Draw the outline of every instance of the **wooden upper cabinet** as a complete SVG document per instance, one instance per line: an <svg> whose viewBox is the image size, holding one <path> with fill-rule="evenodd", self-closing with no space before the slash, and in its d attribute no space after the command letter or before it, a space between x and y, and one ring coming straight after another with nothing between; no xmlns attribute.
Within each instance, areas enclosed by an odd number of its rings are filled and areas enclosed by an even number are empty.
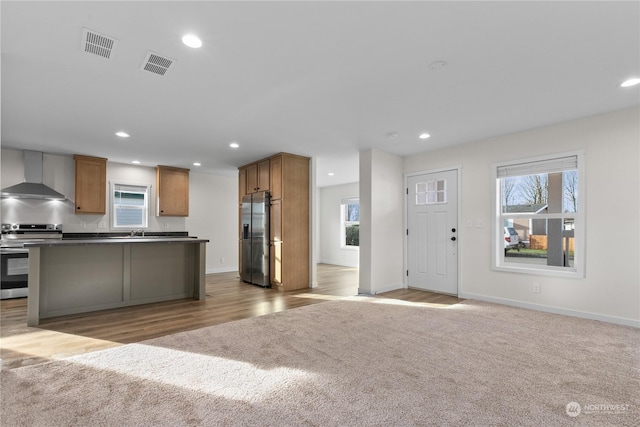
<svg viewBox="0 0 640 427"><path fill-rule="evenodd" d="M189 169L178 168L167 166L156 166L156 194L157 198L156 211L157 216L189 216Z"/></svg>
<svg viewBox="0 0 640 427"><path fill-rule="evenodd" d="M282 155L271 157L270 162L270 194L272 199L282 199Z"/></svg>
<svg viewBox="0 0 640 427"><path fill-rule="evenodd" d="M75 165L75 214L99 214L104 215L106 212L106 175L107 159L103 158L79 155L74 155Z"/></svg>
<svg viewBox="0 0 640 427"><path fill-rule="evenodd" d="M243 170L245 174L246 186L245 194L249 194L262 191L268 191L270 182L269 175L270 172L269 167L269 160L267 159L241 168L241 174Z"/></svg>
<svg viewBox="0 0 640 427"><path fill-rule="evenodd" d="M242 197L249 193L247 193L247 169L245 168L240 168L239 171L239 189L238 187L239 195L239 203L242 203Z"/></svg>

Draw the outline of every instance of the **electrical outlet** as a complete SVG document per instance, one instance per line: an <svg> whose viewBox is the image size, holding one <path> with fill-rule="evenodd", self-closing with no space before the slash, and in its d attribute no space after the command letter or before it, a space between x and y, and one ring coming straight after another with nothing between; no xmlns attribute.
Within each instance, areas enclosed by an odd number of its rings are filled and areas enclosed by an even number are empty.
<svg viewBox="0 0 640 427"><path fill-rule="evenodd" d="M165 223L164 226L165 229L169 229L169 223Z"/></svg>
<svg viewBox="0 0 640 427"><path fill-rule="evenodd" d="M98 225L98 229L104 229L105 227L105 222L99 222Z"/></svg>
<svg viewBox="0 0 640 427"><path fill-rule="evenodd" d="M469 219L467 219L466 222L466 227L468 228L472 228L473 226L473 220Z"/></svg>
<svg viewBox="0 0 640 427"><path fill-rule="evenodd" d="M220 263L223 264L225 263L225 258L221 257L220 259Z"/></svg>
<svg viewBox="0 0 640 427"><path fill-rule="evenodd" d="M475 221L475 227L478 228L484 228L484 220L481 218L476 218Z"/></svg>
<svg viewBox="0 0 640 427"><path fill-rule="evenodd" d="M86 229L87 227L86 221L85 223L84 221L80 223L80 228L82 229Z"/></svg>
<svg viewBox="0 0 640 427"><path fill-rule="evenodd" d="M540 293L541 291L540 284L538 282L534 282L533 285L532 289L533 293Z"/></svg>

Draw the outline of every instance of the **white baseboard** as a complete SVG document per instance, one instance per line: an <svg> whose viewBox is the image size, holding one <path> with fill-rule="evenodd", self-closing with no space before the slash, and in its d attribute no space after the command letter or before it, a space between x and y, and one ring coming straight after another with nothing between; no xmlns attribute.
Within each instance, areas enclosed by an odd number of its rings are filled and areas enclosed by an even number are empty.
<svg viewBox="0 0 640 427"><path fill-rule="evenodd" d="M228 267L226 268L222 268L206 269L206 274L222 273L231 272L238 272L238 268L236 267Z"/></svg>
<svg viewBox="0 0 640 427"><path fill-rule="evenodd" d="M615 324L640 328L640 320L630 319L587 312L573 310L557 307L535 304L520 301L474 294L464 293L460 293L458 298L471 299L488 302L506 305L545 312L581 318L606 322Z"/></svg>
<svg viewBox="0 0 640 427"><path fill-rule="evenodd" d="M376 290L373 294L374 295L376 295L382 293L400 289L404 289L404 285L401 283L397 284L392 284ZM358 294L368 295L372 295L371 292L367 290L361 289L363 288L358 288Z"/></svg>
<svg viewBox="0 0 640 427"><path fill-rule="evenodd" d="M327 264L341 266L347 267L358 268L359 266L357 263L355 264L346 263L342 261L322 260L321 260L317 263L323 264Z"/></svg>

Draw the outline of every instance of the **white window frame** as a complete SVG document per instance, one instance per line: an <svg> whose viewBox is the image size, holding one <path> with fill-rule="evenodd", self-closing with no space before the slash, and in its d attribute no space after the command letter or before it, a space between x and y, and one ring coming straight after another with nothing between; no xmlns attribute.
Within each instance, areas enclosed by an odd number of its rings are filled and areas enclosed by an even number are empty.
<svg viewBox="0 0 640 427"><path fill-rule="evenodd" d="M492 202L494 218L492 222L492 269L498 271L570 278L585 278L585 271L586 248L585 241L586 234L585 213L586 202L585 179L585 158L584 151L574 151L544 156L494 163L492 167ZM505 262L504 239L504 218L502 212L502 195L498 173L499 168L520 164L554 160L574 156L577 158L578 186L579 197L578 212L564 213L530 214L516 214L510 213L506 216L513 217L535 219L557 219L567 217L575 218L574 239L574 267L568 267L541 265L535 265L513 262Z"/></svg>
<svg viewBox="0 0 640 427"><path fill-rule="evenodd" d="M340 234L340 249L359 251L359 246L347 245L346 242L346 228L357 223L359 226L360 221L345 221L346 211L346 207L349 201L357 201L360 205L359 197L345 197L341 198L340 209L340 225L341 229Z"/></svg>
<svg viewBox="0 0 640 427"><path fill-rule="evenodd" d="M126 230L149 229L149 224L150 208L151 186L147 184L134 183L130 183L118 181L110 182L110 193L111 229L116 230ZM143 212L143 223L139 225L123 225L117 224L116 211L116 200L114 196L119 187L137 187L144 190L145 197L144 198L144 205L140 208Z"/></svg>

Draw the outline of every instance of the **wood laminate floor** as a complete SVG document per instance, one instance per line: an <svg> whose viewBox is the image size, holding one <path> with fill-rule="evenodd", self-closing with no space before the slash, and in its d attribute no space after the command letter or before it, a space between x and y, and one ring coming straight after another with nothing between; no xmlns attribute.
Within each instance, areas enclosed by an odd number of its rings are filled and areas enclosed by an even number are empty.
<svg viewBox="0 0 640 427"><path fill-rule="evenodd" d="M241 282L236 272L211 274L206 276L206 301L200 301L187 299L44 319L38 327L26 327L27 298L0 300L0 356L3 369L9 369L140 341L174 333L285 310L358 294L358 269L324 264L318 264L318 288L284 292L269 288L265 289ZM450 306L462 300L449 296L411 289L402 289L381 294L376 297Z"/></svg>

